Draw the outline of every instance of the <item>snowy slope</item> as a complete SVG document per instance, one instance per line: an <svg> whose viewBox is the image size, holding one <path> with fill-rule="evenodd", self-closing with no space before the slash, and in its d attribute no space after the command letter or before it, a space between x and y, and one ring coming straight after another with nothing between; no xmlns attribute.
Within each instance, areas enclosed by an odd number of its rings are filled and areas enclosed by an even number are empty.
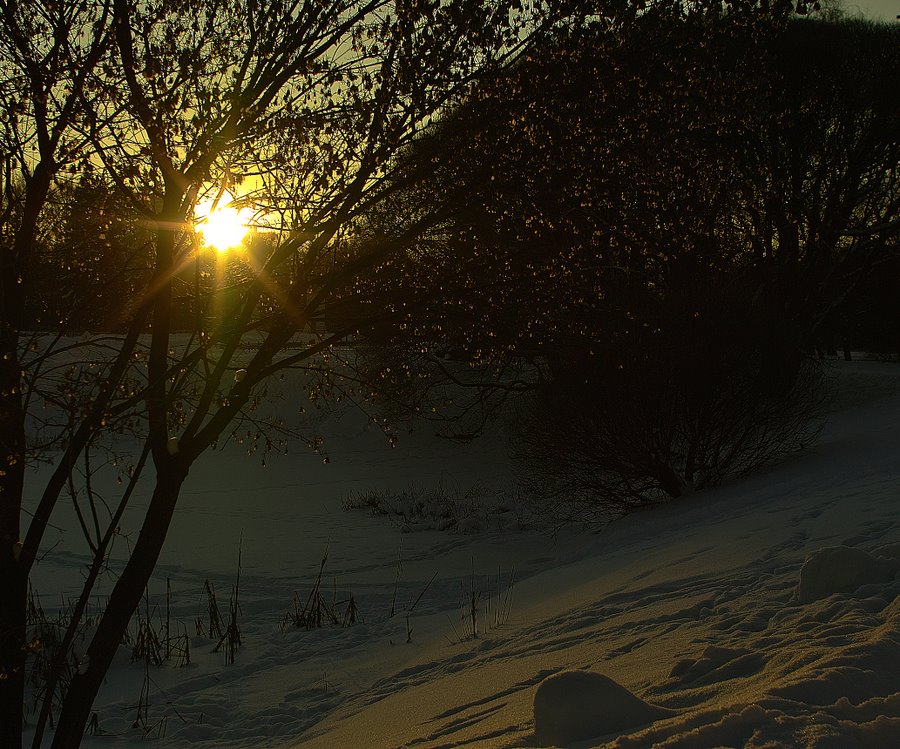
<svg viewBox="0 0 900 749"><path fill-rule="evenodd" d="M125 648L97 707L99 727L108 735L87 739L86 746L138 746L146 736L160 747L368 747L533 746L552 741L582 747L900 747L900 528L895 507L900 499L900 370L894 363L834 363L841 388L834 412L814 449L751 477L660 509L626 517L603 530L567 529L554 536L511 528L463 535L433 531L406 533L387 519L339 509L349 488L509 482L501 439L465 448L421 435L407 436L393 452L349 415L335 425L328 467L315 455L280 459L261 472L224 451L204 463L193 473L152 594L162 595L167 577L173 590L171 616L192 637L192 664L149 669L130 663ZM230 666L207 639L194 636L194 619L203 606L203 580L212 580L225 609L242 531L241 625L243 644ZM310 631L280 626L296 590L304 601L327 545L328 595L344 601L351 590L365 622ZM62 549L42 562L40 588L57 586L84 561L76 551ZM534 704L537 688L548 676L581 669L608 677L558 676L545 684L538 705L544 730L535 735ZM477 597L477 638L471 638L472 591ZM133 728L147 675L146 708ZM398 552L403 564L395 594Z"/></svg>

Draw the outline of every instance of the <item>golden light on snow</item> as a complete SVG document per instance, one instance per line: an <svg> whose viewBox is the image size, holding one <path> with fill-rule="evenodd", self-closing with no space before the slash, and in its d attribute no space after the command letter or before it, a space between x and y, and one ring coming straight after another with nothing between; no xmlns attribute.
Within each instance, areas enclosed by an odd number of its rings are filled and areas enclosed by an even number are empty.
<svg viewBox="0 0 900 749"><path fill-rule="evenodd" d="M214 248L219 252L224 252L241 244L250 230L251 211L246 208L236 208L231 205L232 197L224 194L215 207L213 201L208 201L197 206L195 213L197 220L197 229L206 245Z"/></svg>

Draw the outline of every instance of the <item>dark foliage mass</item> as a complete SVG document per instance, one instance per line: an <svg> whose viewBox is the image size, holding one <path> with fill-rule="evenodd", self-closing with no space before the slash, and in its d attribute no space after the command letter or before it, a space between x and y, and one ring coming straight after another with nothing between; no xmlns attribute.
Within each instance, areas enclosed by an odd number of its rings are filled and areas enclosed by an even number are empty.
<svg viewBox="0 0 900 749"><path fill-rule="evenodd" d="M85 178L79 185L62 185L51 197L51 209L45 213L42 241L29 271L30 293L26 301L27 327L34 330L79 333L85 331L111 331L121 329L133 309L135 296L147 283L151 265L152 235L138 213L102 184Z"/></svg>
<svg viewBox="0 0 900 749"><path fill-rule="evenodd" d="M718 18L657 6L623 28L599 25L553 36L503 77L487 83L406 155L406 170L421 175L413 191L402 191L367 216L369 238L391 230L429 202L446 203L464 186L463 209L357 289L383 306L409 309L403 330L383 329L389 367L416 360L415 375L464 380L446 360L467 362L475 371L491 370L515 392L529 376L536 389L519 408L519 457L525 481L560 514L562 499L574 503L577 516L613 514L714 484L810 443L826 392L812 354L843 344L896 350L897 276L888 274L898 257L900 99L892 94L900 69L899 29L854 21L773 23L754 14Z"/></svg>

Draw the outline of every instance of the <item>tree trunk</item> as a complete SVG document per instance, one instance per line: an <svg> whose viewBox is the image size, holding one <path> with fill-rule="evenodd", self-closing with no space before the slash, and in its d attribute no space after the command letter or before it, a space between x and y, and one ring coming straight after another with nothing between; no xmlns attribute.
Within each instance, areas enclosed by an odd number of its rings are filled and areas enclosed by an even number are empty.
<svg viewBox="0 0 900 749"><path fill-rule="evenodd" d="M25 278L28 261L31 257L38 219L48 193L53 168L43 161L36 166L28 185L22 208L22 218L11 245L0 246L0 747L14 749L21 746L24 705L27 575L25 566L20 564L21 540L21 511L24 486L26 441L21 365L18 349L25 295Z"/></svg>
<svg viewBox="0 0 900 749"><path fill-rule="evenodd" d="M181 487L187 474L187 464L176 455L157 469L157 482L134 550L108 601L107 606L82 662L68 689L52 743L53 749L72 749L80 745L94 701L133 614L140 602L148 582L154 570L171 522Z"/></svg>
<svg viewBox="0 0 900 749"><path fill-rule="evenodd" d="M21 747L24 698L26 625L25 621L27 581L24 568L20 563L20 515L24 478L25 435L20 386L20 367L16 349L17 337L5 330L0 336L0 747L14 749Z"/></svg>

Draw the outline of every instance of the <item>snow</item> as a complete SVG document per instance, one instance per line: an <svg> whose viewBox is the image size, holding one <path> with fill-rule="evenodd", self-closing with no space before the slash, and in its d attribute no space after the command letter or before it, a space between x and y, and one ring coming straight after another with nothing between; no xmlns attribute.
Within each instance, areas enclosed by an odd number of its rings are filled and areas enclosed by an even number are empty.
<svg viewBox="0 0 900 749"><path fill-rule="evenodd" d="M817 549L806 559L800 571L800 579L797 592L797 600L801 603L810 603L837 594L853 595L856 591L868 585L886 584L893 579L900 567L894 559L882 559L859 548L846 546L836 546Z"/></svg>
<svg viewBox="0 0 900 749"><path fill-rule="evenodd" d="M895 363L834 362L839 394L820 440L811 450L744 479L649 512L633 514L604 528L521 529L517 523L464 525L466 533L405 528L394 519L340 509L350 491L448 486L510 488L505 440L496 432L469 446L449 443L420 428L389 450L382 433L348 410L323 421L330 463L299 448L263 467L236 442L201 459L188 478L177 518L149 592L159 617L170 585L173 632L184 632L192 645L190 666L132 664L124 646L95 707L102 736L85 738L86 747L157 747L323 749L363 747L520 747L558 744L581 747L718 747L844 749L900 746L900 525L900 369ZM75 589L87 558L71 518L62 518L34 580L44 606ZM241 645L229 666L213 640L196 634L195 619L205 611L204 580L211 581L225 615L241 546ZM346 602L351 591L364 620L359 624L307 630L281 626L295 596L305 603L327 547L323 587L327 601ZM124 517L121 546L135 530L136 515Z"/></svg>
<svg viewBox="0 0 900 749"><path fill-rule="evenodd" d="M534 732L536 740L543 746L567 744L603 735L623 732L668 716L674 712L647 703L613 680L598 673L583 671L564 671L545 678L537 687L534 699Z"/></svg>

